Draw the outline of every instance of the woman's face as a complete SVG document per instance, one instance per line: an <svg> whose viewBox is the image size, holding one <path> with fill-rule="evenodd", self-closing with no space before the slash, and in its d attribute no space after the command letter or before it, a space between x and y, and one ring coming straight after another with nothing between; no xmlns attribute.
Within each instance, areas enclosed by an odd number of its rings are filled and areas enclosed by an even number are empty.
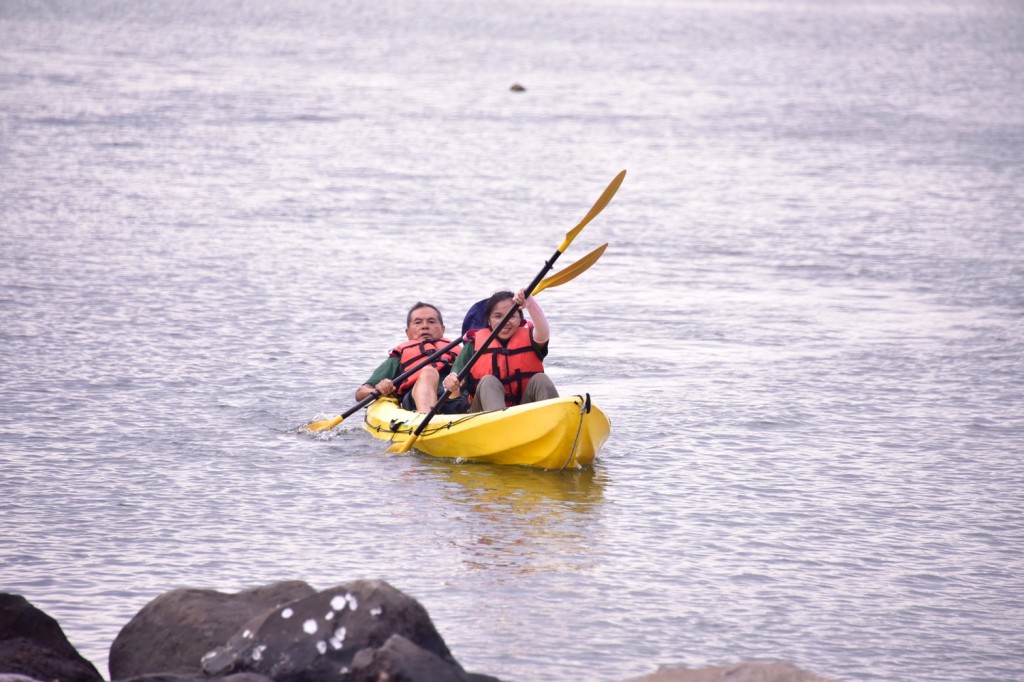
<svg viewBox="0 0 1024 682"><path fill-rule="evenodd" d="M510 298L499 302L495 305L488 320L488 325L492 330L499 325L514 304ZM521 314L518 310L501 329L496 337L502 341L506 341L513 335L520 325Z"/></svg>

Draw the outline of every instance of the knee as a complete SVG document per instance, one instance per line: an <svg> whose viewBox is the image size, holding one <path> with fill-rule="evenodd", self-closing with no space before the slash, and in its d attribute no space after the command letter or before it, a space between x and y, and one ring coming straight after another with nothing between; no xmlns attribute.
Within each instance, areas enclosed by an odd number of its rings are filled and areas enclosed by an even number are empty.
<svg viewBox="0 0 1024 682"><path fill-rule="evenodd" d="M505 397L504 388L500 380L496 377L492 375L486 375L478 381L471 411L492 411L504 409L505 405Z"/></svg>
<svg viewBox="0 0 1024 682"><path fill-rule="evenodd" d="M536 381L538 384L538 386L550 387L554 387L553 381L551 379L546 373L541 372L537 374L530 378L530 382Z"/></svg>
<svg viewBox="0 0 1024 682"><path fill-rule="evenodd" d="M559 397L558 392L553 382L549 376L544 373L540 373L531 377L527 389L535 400L545 400Z"/></svg>
<svg viewBox="0 0 1024 682"><path fill-rule="evenodd" d="M504 390L499 379L493 375L484 375L478 382L478 389L485 389L495 387Z"/></svg>
<svg viewBox="0 0 1024 682"><path fill-rule="evenodd" d="M425 385L437 388L436 387L439 382L439 374L436 368L431 366L427 366L422 369L416 383L417 386Z"/></svg>

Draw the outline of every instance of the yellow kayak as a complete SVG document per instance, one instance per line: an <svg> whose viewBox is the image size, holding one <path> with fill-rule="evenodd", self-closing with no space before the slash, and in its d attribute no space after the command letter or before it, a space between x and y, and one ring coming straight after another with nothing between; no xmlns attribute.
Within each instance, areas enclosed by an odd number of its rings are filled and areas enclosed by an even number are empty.
<svg viewBox="0 0 1024 682"><path fill-rule="evenodd" d="M550 469L579 468L591 465L610 432L610 420L587 396L563 397L516 406L497 411L461 414L436 414L415 442L415 449L433 457ZM395 443L406 441L425 415L402 409L394 398L380 398L370 405L366 412L364 428L377 438Z"/></svg>

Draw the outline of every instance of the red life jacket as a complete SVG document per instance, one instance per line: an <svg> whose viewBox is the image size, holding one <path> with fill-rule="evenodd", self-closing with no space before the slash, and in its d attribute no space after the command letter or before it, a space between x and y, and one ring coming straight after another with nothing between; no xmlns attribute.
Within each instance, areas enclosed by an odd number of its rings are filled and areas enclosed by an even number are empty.
<svg viewBox="0 0 1024 682"><path fill-rule="evenodd" d="M528 381L533 375L544 372L542 361L534 349L530 330L533 325L526 325L518 328L504 346L496 337L470 369L472 380L467 383L471 399L475 391L476 383L486 375L494 375L501 381L505 392L505 401L507 406L520 404ZM489 336L492 330L484 328L473 331L470 338L481 343Z"/></svg>
<svg viewBox="0 0 1024 682"><path fill-rule="evenodd" d="M423 360L450 343L448 339L443 338L435 340L410 340L400 344L390 351L390 356L399 358L400 365L399 374L403 373L414 365ZM458 349L450 349L428 366L432 366L443 374L445 370L450 369L458 353ZM401 385L397 386L397 392L402 395L412 387L422 372L422 367L404 380Z"/></svg>

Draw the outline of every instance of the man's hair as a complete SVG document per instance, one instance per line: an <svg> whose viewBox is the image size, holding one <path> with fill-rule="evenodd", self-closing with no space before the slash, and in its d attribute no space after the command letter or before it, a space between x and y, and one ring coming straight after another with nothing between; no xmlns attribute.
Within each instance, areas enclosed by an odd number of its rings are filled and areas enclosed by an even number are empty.
<svg viewBox="0 0 1024 682"><path fill-rule="evenodd" d="M418 301L410 308L407 314L407 328L411 325L412 316L414 311L421 308L432 308L437 314L439 323L443 326L443 318L439 309L433 304Z"/></svg>

